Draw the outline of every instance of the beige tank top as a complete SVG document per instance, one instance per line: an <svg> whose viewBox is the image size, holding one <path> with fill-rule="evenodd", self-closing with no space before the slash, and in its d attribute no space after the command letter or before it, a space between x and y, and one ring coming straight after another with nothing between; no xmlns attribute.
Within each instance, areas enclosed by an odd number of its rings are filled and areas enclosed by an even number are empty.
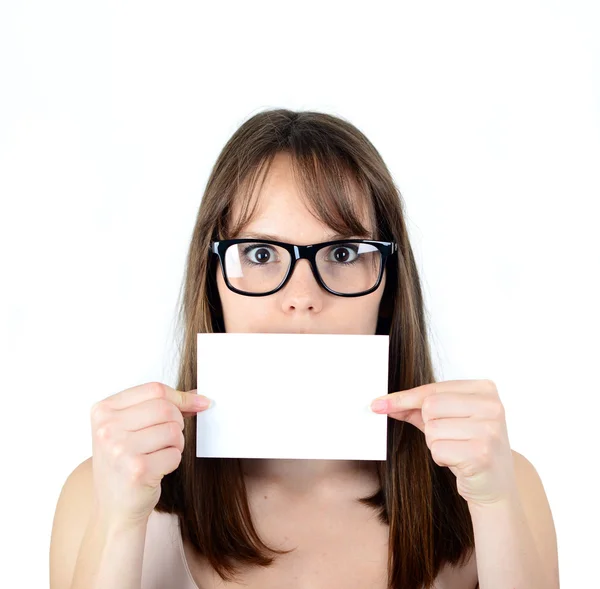
<svg viewBox="0 0 600 589"><path fill-rule="evenodd" d="M184 553L178 518L175 514L164 513L153 511L148 519L143 560L141 584L141 589L200 589L193 580Z"/></svg>

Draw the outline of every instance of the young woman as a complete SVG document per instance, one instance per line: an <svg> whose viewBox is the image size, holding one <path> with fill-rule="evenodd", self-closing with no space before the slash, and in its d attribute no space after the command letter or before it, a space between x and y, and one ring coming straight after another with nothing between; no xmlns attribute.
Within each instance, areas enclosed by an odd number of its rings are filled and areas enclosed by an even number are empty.
<svg viewBox="0 0 600 589"><path fill-rule="evenodd" d="M406 228L401 197L379 153L360 131L343 119L326 114L279 109L261 112L245 122L225 145L211 173L198 212L188 256L182 305L182 351L177 390L160 383L143 384L108 397L92 408L93 456L76 468L65 484L55 514L51 553L52 589L99 587L157 589L207 589L215 587L305 588L490 589L511 587L558 588L556 540L551 514L539 477L529 462L510 449L503 408L492 380L436 381L430 357L421 286ZM387 461L203 459L195 457L195 413L207 409L207 399L195 393L197 332L242 332L390 334L389 393L373 410L389 414ZM254 349L258 363L270 361Z"/></svg>

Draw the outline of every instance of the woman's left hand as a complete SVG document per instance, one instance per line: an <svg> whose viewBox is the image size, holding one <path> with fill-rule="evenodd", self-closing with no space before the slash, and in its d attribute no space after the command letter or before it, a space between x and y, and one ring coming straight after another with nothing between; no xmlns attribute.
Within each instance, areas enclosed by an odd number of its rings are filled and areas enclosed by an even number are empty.
<svg viewBox="0 0 600 589"><path fill-rule="evenodd" d="M385 402L381 409L372 406L374 412L387 414L392 418L410 423L423 432L434 461L441 466L447 466L457 478L457 491L471 505L485 505L506 499L511 499L518 495L511 448L509 443L504 410L494 383L489 380L454 380L427 384L407 390L391 393L377 399Z"/></svg>

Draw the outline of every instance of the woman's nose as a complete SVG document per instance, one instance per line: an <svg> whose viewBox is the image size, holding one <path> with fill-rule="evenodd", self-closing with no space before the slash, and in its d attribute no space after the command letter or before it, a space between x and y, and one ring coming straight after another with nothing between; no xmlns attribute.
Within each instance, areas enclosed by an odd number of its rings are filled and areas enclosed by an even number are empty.
<svg viewBox="0 0 600 589"><path fill-rule="evenodd" d="M318 311L322 308L322 300L325 292L318 282L314 275L309 261L305 259L301 259L296 262L293 272L288 281L281 291L282 295L282 304L285 311L291 308L299 309L307 308Z"/></svg>

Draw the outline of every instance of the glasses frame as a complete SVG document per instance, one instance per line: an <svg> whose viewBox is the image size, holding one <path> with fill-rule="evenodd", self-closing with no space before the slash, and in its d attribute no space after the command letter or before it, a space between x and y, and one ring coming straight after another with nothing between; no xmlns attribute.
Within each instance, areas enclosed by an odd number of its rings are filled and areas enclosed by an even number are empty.
<svg viewBox="0 0 600 589"><path fill-rule="evenodd" d="M218 256L222 274L227 287L232 291L243 296L267 296L275 293L282 289L288 282L292 275L297 261L301 259L307 259L311 266L312 272L318 284L328 292L337 296L346 297L356 297L366 295L374 291L379 287L388 258L399 250L396 242L372 240L368 239L341 239L306 245L300 245L266 239L250 238L238 238L210 242L209 251ZM251 293L237 289L230 283L226 275L224 260L226 251L229 246L242 243L251 243L280 246L290 252L290 264L287 272L279 286L272 290L264 293ZM350 294L337 292L329 288L320 277L316 263L316 256L319 250L325 247L345 243L367 244L375 246L381 254L382 259L378 277L375 285L368 290Z"/></svg>

